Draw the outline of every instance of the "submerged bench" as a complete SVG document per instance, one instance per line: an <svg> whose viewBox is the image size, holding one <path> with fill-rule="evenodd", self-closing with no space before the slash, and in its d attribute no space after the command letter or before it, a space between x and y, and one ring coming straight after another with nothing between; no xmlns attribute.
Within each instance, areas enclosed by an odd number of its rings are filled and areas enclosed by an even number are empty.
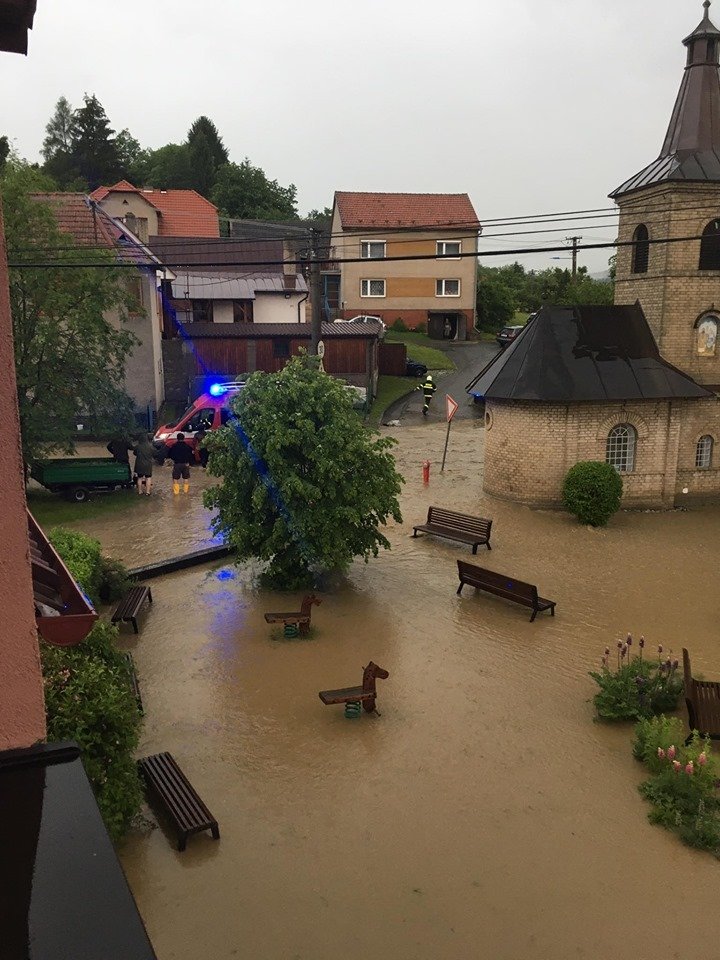
<svg viewBox="0 0 720 960"><path fill-rule="evenodd" d="M692 676L690 660L688 651L683 647L684 691L686 704L688 712L690 731L696 730L702 735L714 739L720 739L720 682L695 680ZM691 733L686 742L690 741L692 737Z"/></svg>
<svg viewBox="0 0 720 960"><path fill-rule="evenodd" d="M134 660L130 652L124 652L123 657L127 665L128 673L128 677L130 688L138 707L140 714L144 716L144 709L137 677Z"/></svg>
<svg viewBox="0 0 720 960"><path fill-rule="evenodd" d="M479 545L485 545L490 550L490 536L492 524L492 520L484 518L479 518L438 507L430 506L428 510L427 520L425 524L413 526L413 537L417 537L417 532L421 531L456 541L472 544L472 553L476 554Z"/></svg>
<svg viewBox="0 0 720 960"><path fill-rule="evenodd" d="M142 606L146 599L152 604L152 594L150 588L146 586L136 586L131 588L128 593L119 604L113 614L112 619L113 624L119 621L132 623L135 634L138 634L137 616Z"/></svg>
<svg viewBox="0 0 720 960"><path fill-rule="evenodd" d="M531 622L536 618L537 613L549 609L554 617L555 602L539 597L536 586L500 574L463 561L457 561L460 583L456 593L460 595L464 585L468 585L522 605L532 609Z"/></svg>
<svg viewBox="0 0 720 960"><path fill-rule="evenodd" d="M217 821L197 793L170 753L164 752L143 758L138 761L139 770L150 792L173 822L178 834L178 851L184 851L189 836L210 829L213 839L219 839L219 829Z"/></svg>

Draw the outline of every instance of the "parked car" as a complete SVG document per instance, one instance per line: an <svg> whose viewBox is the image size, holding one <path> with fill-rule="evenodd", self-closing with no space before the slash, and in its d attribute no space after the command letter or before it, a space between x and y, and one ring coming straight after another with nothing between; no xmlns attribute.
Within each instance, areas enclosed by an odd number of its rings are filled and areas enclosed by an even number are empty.
<svg viewBox="0 0 720 960"><path fill-rule="evenodd" d="M176 422L159 426L155 434L153 442L157 460L161 459L168 448L175 444L178 433L182 432L190 445L195 447L195 435L201 431L207 432L217 429L226 424L232 415L230 401L246 385L241 381L213 383L207 392L198 397Z"/></svg>
<svg viewBox="0 0 720 960"><path fill-rule="evenodd" d="M372 315L359 315L355 317L347 319L338 319L334 321L337 323L347 323L378 324L380 329L379 338L382 339L385 337L386 329L386 325L380 317Z"/></svg>
<svg viewBox="0 0 720 960"><path fill-rule="evenodd" d="M496 341L499 346L504 349L517 338L524 328L524 325L512 325L503 327L496 337Z"/></svg>
<svg viewBox="0 0 720 960"><path fill-rule="evenodd" d="M427 366L419 361L413 360L408 358L406 361L406 367L405 376L420 377L427 375Z"/></svg>

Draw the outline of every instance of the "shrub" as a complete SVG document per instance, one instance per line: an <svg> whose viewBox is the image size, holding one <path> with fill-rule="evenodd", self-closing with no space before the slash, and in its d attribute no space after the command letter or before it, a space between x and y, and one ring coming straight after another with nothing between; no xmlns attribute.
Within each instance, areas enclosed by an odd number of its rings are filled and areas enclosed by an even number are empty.
<svg viewBox="0 0 720 960"><path fill-rule="evenodd" d="M593 526L604 526L620 506L623 487L622 479L617 471L609 464L597 461L581 461L573 466L566 475L563 486L563 498L566 508L578 517L579 522Z"/></svg>
<svg viewBox="0 0 720 960"><path fill-rule="evenodd" d="M68 568L73 577L95 604L99 598L101 581L101 547L98 541L79 532L61 528L55 528L50 531L49 539Z"/></svg>
<svg viewBox="0 0 720 960"><path fill-rule="evenodd" d="M639 786L640 793L653 805L648 816L651 822L660 824L677 833L684 842L693 847L720 854L720 800L715 786L717 771L709 740L701 738L695 731L689 744L683 745L683 728L679 720L662 716L639 722L633 751L635 756L648 764L651 776Z"/></svg>
<svg viewBox="0 0 720 960"><path fill-rule="evenodd" d="M408 328L407 327L402 317L398 317L394 322L391 327L392 330L399 332L406 332Z"/></svg>
<svg viewBox="0 0 720 960"><path fill-rule="evenodd" d="M75 579L95 605L100 601L111 602L120 599L128 590L131 584L127 569L121 562L102 556L100 542L82 533L62 528L54 528L49 535L49 539Z"/></svg>
<svg viewBox="0 0 720 960"><path fill-rule="evenodd" d="M656 660L644 658L645 639L641 637L638 644L638 654L632 657L633 638L629 633L625 641L617 640L615 663L612 662L610 647L606 648L599 671L590 671L590 675L600 687L593 700L599 718L606 721L638 720L675 709L683 688L683 682L678 673L678 661L671 656L663 657L663 647L659 646Z"/></svg>
<svg viewBox="0 0 720 960"><path fill-rule="evenodd" d="M419 322L413 329L416 333L425 335L427 332L427 324L424 322Z"/></svg>
<svg viewBox="0 0 720 960"><path fill-rule="evenodd" d="M115 645L118 629L105 622L97 622L83 643L75 647L57 647L41 644L48 740L75 740L81 748L83 763L109 834L115 841L123 835L139 812L143 793L133 756L138 743L141 719L137 705L130 689L127 663Z"/></svg>

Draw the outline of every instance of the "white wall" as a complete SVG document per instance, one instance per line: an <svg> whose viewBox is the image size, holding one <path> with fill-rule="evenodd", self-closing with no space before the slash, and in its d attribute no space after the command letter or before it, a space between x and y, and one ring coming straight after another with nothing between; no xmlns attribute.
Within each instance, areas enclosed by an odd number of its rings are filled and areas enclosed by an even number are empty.
<svg viewBox="0 0 720 960"><path fill-rule="evenodd" d="M253 317L255 323L298 323L298 304L305 295L304 293L294 293L287 299L284 294L277 293L271 294L257 292L254 307ZM300 309L301 322L305 321L304 310Z"/></svg>
<svg viewBox="0 0 720 960"><path fill-rule="evenodd" d="M234 319L233 301L225 300L213 300L213 322L218 323L232 323Z"/></svg>

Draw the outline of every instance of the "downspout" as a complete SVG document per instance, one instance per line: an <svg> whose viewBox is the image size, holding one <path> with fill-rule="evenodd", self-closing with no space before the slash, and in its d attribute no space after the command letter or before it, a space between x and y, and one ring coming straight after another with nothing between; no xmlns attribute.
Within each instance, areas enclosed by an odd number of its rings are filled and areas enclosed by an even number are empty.
<svg viewBox="0 0 720 960"><path fill-rule="evenodd" d="M309 290L302 299L299 300L297 305L298 317L298 323L304 322L301 319L301 305L307 300L309 295Z"/></svg>

